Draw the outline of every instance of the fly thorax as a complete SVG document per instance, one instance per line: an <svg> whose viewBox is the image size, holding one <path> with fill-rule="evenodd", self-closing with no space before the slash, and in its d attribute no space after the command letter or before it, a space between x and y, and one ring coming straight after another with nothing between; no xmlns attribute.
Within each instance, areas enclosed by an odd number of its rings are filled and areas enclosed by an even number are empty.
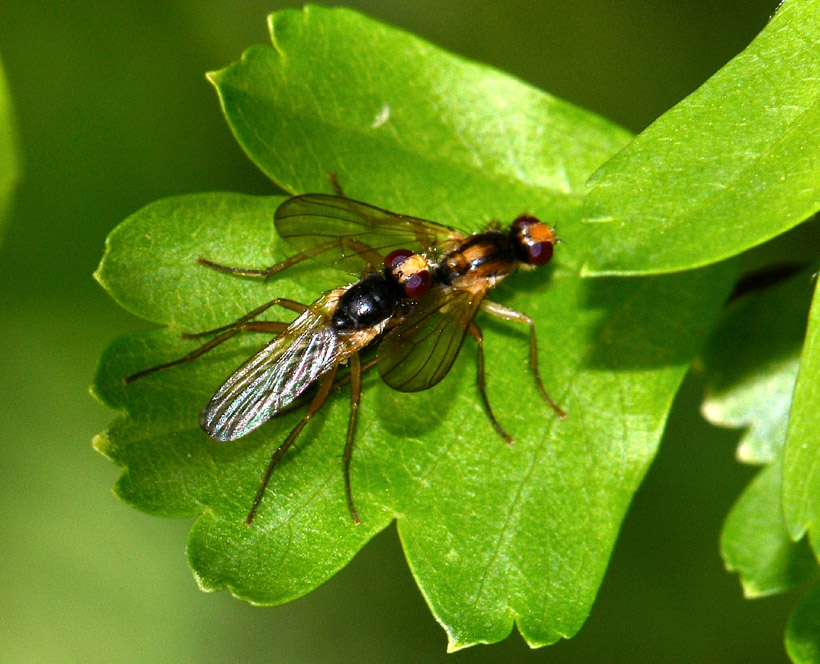
<svg viewBox="0 0 820 664"><path fill-rule="evenodd" d="M441 281L459 288L468 288L476 280L489 280L498 281L514 271L516 267L514 248L508 236L500 231L491 230L468 237L458 249L448 254L440 264L436 276Z"/></svg>
<svg viewBox="0 0 820 664"><path fill-rule="evenodd" d="M338 330L358 330L379 325L392 316L399 302L399 298L396 288L391 284L380 274L372 274L349 287L341 297L331 319L332 326Z"/></svg>

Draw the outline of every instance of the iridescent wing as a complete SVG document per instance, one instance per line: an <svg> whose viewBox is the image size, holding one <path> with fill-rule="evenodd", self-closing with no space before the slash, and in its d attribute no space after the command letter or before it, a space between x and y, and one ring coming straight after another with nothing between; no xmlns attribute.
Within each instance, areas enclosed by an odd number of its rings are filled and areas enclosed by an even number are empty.
<svg viewBox="0 0 820 664"><path fill-rule="evenodd" d="M451 250L464 235L455 229L418 218L398 214L370 205L342 197L323 194L307 194L287 199L275 212L274 222L278 234L300 253L307 253L317 260L357 276L368 266L376 270L382 270L384 257L396 249L407 249L416 253L434 256Z"/></svg>
<svg viewBox="0 0 820 664"><path fill-rule="evenodd" d="M380 343L377 357L379 372L383 380L392 388L404 392L412 392L426 389L438 383L449 371L461 348L467 329L486 293L486 289L476 291L460 290L447 286L440 286L432 289L416 303L402 322L390 331Z"/></svg>
<svg viewBox="0 0 820 664"><path fill-rule="evenodd" d="M309 310L301 315L281 334L237 369L215 393L200 415L200 427L215 440L226 441L238 439L256 429L293 401L326 372L343 359L348 348L328 323L326 309L329 296L325 296L324 301L320 300Z"/></svg>

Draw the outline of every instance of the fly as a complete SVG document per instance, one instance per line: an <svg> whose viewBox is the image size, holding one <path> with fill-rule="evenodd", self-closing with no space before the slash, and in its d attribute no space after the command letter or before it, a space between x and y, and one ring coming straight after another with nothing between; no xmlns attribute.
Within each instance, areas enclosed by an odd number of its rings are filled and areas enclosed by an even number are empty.
<svg viewBox="0 0 820 664"><path fill-rule="evenodd" d="M370 227L376 221L344 218L342 211L347 208L347 199L328 197L342 202L341 207L298 197L284 202L275 212L275 224L281 235L300 250L298 254L263 270L229 267L200 257L198 263L223 272L243 276L267 278L307 258L319 257L346 271L364 274L356 283L328 291L309 306L282 297L271 300L228 325L186 337L216 336L184 357L136 373L124 379L126 384L153 372L190 362L241 332L252 331L278 335L242 365L220 386L200 413L199 425L212 438L219 441L234 441L250 433L287 408L314 384L318 386L302 419L272 455L245 523L252 523L274 468L311 418L320 410L332 388L348 380L351 384L351 413L343 459L346 499L354 523L360 523L350 488L350 470L356 418L360 401L362 372L373 366L372 360L363 365L360 356L406 315L412 302L424 294L432 283L427 259L399 246L408 233L401 220L382 229ZM292 323L256 320L263 312L276 305L299 313ZM349 363L349 376L337 381L338 367ZM294 216L304 219L294 226Z"/></svg>
<svg viewBox="0 0 820 664"><path fill-rule="evenodd" d="M552 228L530 214L519 215L505 231L495 221L483 232L468 234L435 222L395 213L341 196L307 194L285 201L276 215L276 230L294 247L304 252L316 251L323 233L332 232L337 238L332 252L317 252L315 257L336 266L347 265L352 269L360 258L355 252L345 252L344 247L360 243L382 252L401 246L426 259L432 274L430 287L412 303L407 312L379 341L375 360L380 376L390 387L403 392L421 391L436 385L449 372L468 334L475 339L477 346L477 383L483 404L492 425L502 438L512 444L513 439L497 420L486 393L483 334L474 320L479 310L503 320L527 325L529 329L529 367L540 395L547 405L563 420L567 415L546 392L539 370L535 324L528 315L486 299L489 291L517 269L531 270L550 263L557 238Z"/></svg>
<svg viewBox="0 0 820 664"><path fill-rule="evenodd" d="M498 318L527 325L529 329L529 366L540 394L547 405L563 420L567 414L554 402L545 389L539 371L535 324L530 316L486 299L488 292L502 280L519 269L534 269L551 261L557 238L548 225L529 215L520 215L505 232L495 221L483 232L466 235L424 221L430 234L437 233L449 248L437 258L430 289L380 343L377 358L379 373L388 386L400 391L411 392L427 389L440 382L453 365L467 333L477 342L477 383L482 401L491 423L498 433L510 444L513 440L496 418L486 393L483 334L474 319L479 310Z"/></svg>
<svg viewBox="0 0 820 664"><path fill-rule="evenodd" d="M549 226L528 215L519 216L505 233L494 223L486 231L469 235L445 225L395 213L338 195L308 194L288 199L277 208L274 219L276 232L298 252L289 258L265 269L232 268L200 257L198 263L226 273L266 279L310 257L361 278L353 284L327 292L309 306L282 297L269 301L226 326L186 337L217 336L180 359L143 370L124 379L127 384L147 374L194 360L240 332L253 331L278 335L242 365L222 384L202 411L199 425L213 439L225 442L243 437L283 411L314 384L318 386L305 415L272 455L245 523L252 523L274 469L310 419L318 412L333 387L349 380L351 384L351 411L343 460L346 498L353 521L360 524L350 485L350 466L363 372L376 364L383 380L394 389L406 392L420 391L436 385L451 368L468 333L477 341L477 382L485 410L495 430L511 444L513 438L501 427L491 408L485 389L483 337L474 319L479 309L499 318L528 325L530 343L529 364L541 397L562 418L567 416L545 391L538 368L535 324L529 316L485 299L490 289L518 268L531 269L550 261L556 238ZM291 324L255 319L273 305L287 308L300 314ZM350 364L349 376L336 381L337 370L342 363ZM362 364L361 352L376 347L376 358Z"/></svg>

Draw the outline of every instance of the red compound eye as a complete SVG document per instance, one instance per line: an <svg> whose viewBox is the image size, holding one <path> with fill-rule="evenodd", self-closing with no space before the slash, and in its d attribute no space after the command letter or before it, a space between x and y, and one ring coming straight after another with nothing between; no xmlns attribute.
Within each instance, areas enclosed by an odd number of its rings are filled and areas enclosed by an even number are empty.
<svg viewBox="0 0 820 664"><path fill-rule="evenodd" d="M429 271L425 270L421 270L412 275L405 281L403 285L405 292L409 298L417 298L425 294L429 288L431 279Z"/></svg>
<svg viewBox="0 0 820 664"><path fill-rule="evenodd" d="M537 218L527 215L522 215L514 219L513 226L523 229L528 226L542 223Z"/></svg>
<svg viewBox="0 0 820 664"><path fill-rule="evenodd" d="M408 258L413 255L412 251L405 249L396 249L385 257L384 262L386 267L391 269L399 266Z"/></svg>
<svg viewBox="0 0 820 664"><path fill-rule="evenodd" d="M551 228L534 217L527 215L521 215L513 223L510 230L510 237L518 260L533 266L539 266L549 262L553 255L553 247L555 240L555 235Z"/></svg>
<svg viewBox="0 0 820 664"><path fill-rule="evenodd" d="M538 266L549 262L553 255L553 244L549 242L537 242L528 247L528 259L529 264Z"/></svg>

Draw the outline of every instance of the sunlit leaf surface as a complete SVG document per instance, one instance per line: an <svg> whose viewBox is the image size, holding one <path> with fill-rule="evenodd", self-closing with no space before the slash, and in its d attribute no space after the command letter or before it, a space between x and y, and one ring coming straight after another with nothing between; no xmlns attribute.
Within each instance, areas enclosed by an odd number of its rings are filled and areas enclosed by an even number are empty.
<svg viewBox="0 0 820 664"><path fill-rule="evenodd" d="M811 216L820 206L820 0L786 0L767 26L747 48L697 90L658 119L633 142L595 175L584 219L594 223L607 250L591 257L584 270L590 274L641 274L662 273L705 265L732 256L774 237Z"/></svg>
<svg viewBox="0 0 820 664"><path fill-rule="evenodd" d="M818 433L820 429L820 332L820 292L816 288L809 318L808 328L801 356L801 362L795 390L784 457L783 500L787 525L793 537L800 537L807 528L818 529L820 513L820 440Z"/></svg>

